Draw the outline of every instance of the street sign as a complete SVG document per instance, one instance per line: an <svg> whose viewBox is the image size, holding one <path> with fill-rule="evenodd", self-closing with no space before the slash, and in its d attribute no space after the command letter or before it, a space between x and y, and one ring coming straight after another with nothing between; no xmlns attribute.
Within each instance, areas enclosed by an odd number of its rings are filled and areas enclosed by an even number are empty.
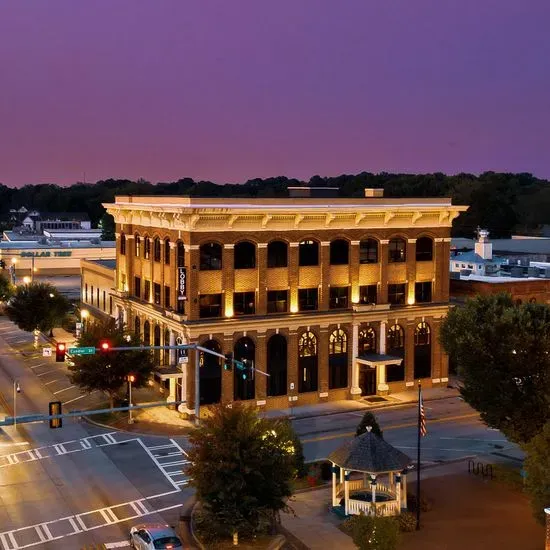
<svg viewBox="0 0 550 550"><path fill-rule="evenodd" d="M43 349L42 347L42 352L44 357L51 357L52 355L52 348L48 347L44 347Z"/></svg>
<svg viewBox="0 0 550 550"><path fill-rule="evenodd" d="M96 353L96 348L94 347L75 347L71 348L68 348L68 354L71 355L91 355Z"/></svg>

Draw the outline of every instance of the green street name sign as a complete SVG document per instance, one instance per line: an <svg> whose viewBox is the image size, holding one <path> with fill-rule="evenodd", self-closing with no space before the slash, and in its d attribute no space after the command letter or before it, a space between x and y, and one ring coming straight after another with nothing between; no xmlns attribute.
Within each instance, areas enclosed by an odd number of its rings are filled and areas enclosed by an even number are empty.
<svg viewBox="0 0 550 550"><path fill-rule="evenodd" d="M95 354L97 348L93 347L71 347L73 348L68 348L67 352L71 355L90 355Z"/></svg>

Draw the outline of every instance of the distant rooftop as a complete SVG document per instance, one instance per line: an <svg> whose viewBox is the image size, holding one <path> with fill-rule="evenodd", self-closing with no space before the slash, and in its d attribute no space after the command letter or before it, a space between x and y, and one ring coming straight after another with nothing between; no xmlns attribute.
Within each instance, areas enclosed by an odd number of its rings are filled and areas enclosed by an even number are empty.
<svg viewBox="0 0 550 550"><path fill-rule="evenodd" d="M451 261L460 262L465 262L481 264L497 264L506 262L507 260L503 258L494 256L492 259L484 259L478 254L473 251L469 251L467 252L460 253L455 256L451 256Z"/></svg>
<svg viewBox="0 0 550 550"><path fill-rule="evenodd" d="M495 239L491 240L494 252L500 254L550 254L550 238L516 238L510 239ZM474 250L475 239L459 238L453 238L450 245L458 250L465 249L469 249Z"/></svg>
<svg viewBox="0 0 550 550"><path fill-rule="evenodd" d="M94 260L86 260L89 262L99 265L108 269L116 270L116 260L114 259L96 259Z"/></svg>

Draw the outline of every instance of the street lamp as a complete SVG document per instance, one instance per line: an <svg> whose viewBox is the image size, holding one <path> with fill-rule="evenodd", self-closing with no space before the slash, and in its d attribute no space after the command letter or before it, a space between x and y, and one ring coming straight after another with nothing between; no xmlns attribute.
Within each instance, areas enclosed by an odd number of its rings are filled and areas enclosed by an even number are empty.
<svg viewBox="0 0 550 550"><path fill-rule="evenodd" d="M21 392L21 388L18 380L16 378L13 382L13 395L14 417L14 428L16 428L17 422L17 415L16 398L17 394Z"/></svg>
<svg viewBox="0 0 550 550"><path fill-rule="evenodd" d="M129 374L131 375L128 375L128 381L129 403L129 407L133 406L132 405L132 383L135 382L135 377L133 374ZM130 407L129 411L128 424L133 424L134 421L132 417L132 411Z"/></svg>

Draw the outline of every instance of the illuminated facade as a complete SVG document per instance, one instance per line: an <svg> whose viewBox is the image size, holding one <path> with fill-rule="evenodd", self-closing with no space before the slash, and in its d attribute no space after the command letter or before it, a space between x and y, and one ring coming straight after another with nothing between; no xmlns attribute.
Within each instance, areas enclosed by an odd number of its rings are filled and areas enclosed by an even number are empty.
<svg viewBox="0 0 550 550"><path fill-rule="evenodd" d="M229 353L271 376L257 372L244 381L241 370L226 371L214 356L201 357L200 404L246 400L267 408L281 408L404 390L420 379L428 386L447 383L448 363L438 341L439 326L447 311L449 298L450 224L466 207L452 205L449 199L385 199L378 190L365 190L365 198L343 199L290 198L274 199L221 199L166 196L117 197L115 203L104 205L116 222L117 262L113 300L116 315L150 345L197 342L223 354ZM176 357L176 352L156 352L161 379L169 380L170 398L186 398L188 411L194 409L194 357Z"/></svg>

